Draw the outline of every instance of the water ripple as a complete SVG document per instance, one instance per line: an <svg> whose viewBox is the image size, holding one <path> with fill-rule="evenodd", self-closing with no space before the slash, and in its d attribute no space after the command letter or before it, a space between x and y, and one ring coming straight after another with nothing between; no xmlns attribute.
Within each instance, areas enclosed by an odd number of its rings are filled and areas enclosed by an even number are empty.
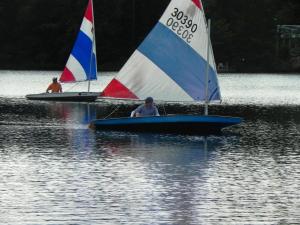
<svg viewBox="0 0 300 225"><path fill-rule="evenodd" d="M233 105L211 106L211 112L217 114L243 116L244 124L227 129L219 136L195 136L160 134L144 134L117 132L95 132L88 129L89 119L103 116L114 107L103 103L86 104L66 103L29 102L23 99L6 100L0 99L0 224L127 224L297 224L300 220L299 182L300 178L300 107L296 105ZM168 111L199 112L199 106L177 105L166 105ZM124 115L135 105L127 106L123 105L119 114Z"/></svg>

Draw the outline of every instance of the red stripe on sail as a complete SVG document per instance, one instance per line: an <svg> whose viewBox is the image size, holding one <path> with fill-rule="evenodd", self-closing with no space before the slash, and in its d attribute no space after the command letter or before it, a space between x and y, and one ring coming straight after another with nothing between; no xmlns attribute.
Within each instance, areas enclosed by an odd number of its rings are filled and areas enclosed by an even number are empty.
<svg viewBox="0 0 300 225"><path fill-rule="evenodd" d="M59 80L61 82L75 82L76 80L74 76L70 70L66 67L65 68Z"/></svg>
<svg viewBox="0 0 300 225"><path fill-rule="evenodd" d="M202 10L203 7L202 6L201 0L192 0L198 8Z"/></svg>
<svg viewBox="0 0 300 225"><path fill-rule="evenodd" d="M93 11L92 4L92 0L89 0L89 2L85 12L85 18L91 22L92 24L93 22Z"/></svg>
<svg viewBox="0 0 300 225"><path fill-rule="evenodd" d="M133 93L130 90L117 80L115 79L114 78L104 90L101 95L103 97L123 98L134 99L138 99L138 97Z"/></svg>

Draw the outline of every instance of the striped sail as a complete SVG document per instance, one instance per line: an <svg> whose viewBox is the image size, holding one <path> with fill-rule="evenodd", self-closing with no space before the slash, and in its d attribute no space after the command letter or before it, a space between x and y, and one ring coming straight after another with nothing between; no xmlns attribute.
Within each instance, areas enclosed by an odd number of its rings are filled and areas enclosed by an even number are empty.
<svg viewBox="0 0 300 225"><path fill-rule="evenodd" d="M206 97L206 81L205 77L207 62L207 51L209 43L206 21L202 5L200 0L172 0L157 24L146 38L129 59L117 75L108 85L104 90L102 96L106 97L121 98L144 99L148 96L152 96L154 99L168 101L203 101ZM210 101L215 100L220 100L220 92L217 77L216 68L211 46L209 46L211 51L209 65L208 97Z"/></svg>
<svg viewBox="0 0 300 225"><path fill-rule="evenodd" d="M94 20L93 5L92 0L89 0L81 26L80 30L75 43L64 70L60 78L60 82L73 82L89 80L97 80L97 74L96 49L94 31Z"/></svg>

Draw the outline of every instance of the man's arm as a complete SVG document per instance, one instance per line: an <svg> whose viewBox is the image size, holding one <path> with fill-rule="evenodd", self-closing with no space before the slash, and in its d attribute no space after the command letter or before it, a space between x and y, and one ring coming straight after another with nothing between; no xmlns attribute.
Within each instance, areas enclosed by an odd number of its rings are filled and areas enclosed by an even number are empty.
<svg viewBox="0 0 300 225"><path fill-rule="evenodd" d="M143 115L141 113L143 105L140 106L136 109L133 111L135 116L136 117L140 117Z"/></svg>
<svg viewBox="0 0 300 225"><path fill-rule="evenodd" d="M46 90L46 93L49 93L49 90L53 89L51 87L51 83Z"/></svg>

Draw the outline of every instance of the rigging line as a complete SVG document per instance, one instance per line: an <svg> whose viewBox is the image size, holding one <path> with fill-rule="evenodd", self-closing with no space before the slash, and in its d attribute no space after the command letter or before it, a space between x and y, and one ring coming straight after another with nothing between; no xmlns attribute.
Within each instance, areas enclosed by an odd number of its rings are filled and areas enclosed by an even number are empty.
<svg viewBox="0 0 300 225"><path fill-rule="evenodd" d="M72 86L69 88L65 90L68 91L72 89L76 86L80 84L78 82L76 83Z"/></svg>
<svg viewBox="0 0 300 225"><path fill-rule="evenodd" d="M162 104L163 109L164 113L164 115L168 115L167 114L164 104Z"/></svg>
<svg viewBox="0 0 300 225"><path fill-rule="evenodd" d="M103 119L107 119L108 118L120 108L120 105L116 107L110 114L103 118Z"/></svg>

